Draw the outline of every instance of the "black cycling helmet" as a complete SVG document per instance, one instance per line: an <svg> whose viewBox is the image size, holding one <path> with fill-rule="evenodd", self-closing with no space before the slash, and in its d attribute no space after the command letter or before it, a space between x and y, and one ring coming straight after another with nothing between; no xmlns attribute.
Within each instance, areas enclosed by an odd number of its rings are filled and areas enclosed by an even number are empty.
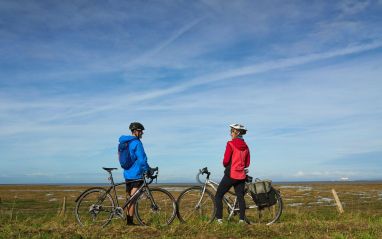
<svg viewBox="0 0 382 239"><path fill-rule="evenodd" d="M140 123L138 122L132 122L129 127L129 128L131 131L138 130L145 130L144 126Z"/></svg>

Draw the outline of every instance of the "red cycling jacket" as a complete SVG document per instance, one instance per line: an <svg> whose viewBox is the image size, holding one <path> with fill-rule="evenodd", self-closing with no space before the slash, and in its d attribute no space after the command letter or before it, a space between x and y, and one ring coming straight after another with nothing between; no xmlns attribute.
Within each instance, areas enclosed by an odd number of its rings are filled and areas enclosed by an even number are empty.
<svg viewBox="0 0 382 239"><path fill-rule="evenodd" d="M231 178L241 180L246 178L245 170L243 169L249 167L250 163L250 154L249 149L247 145L243 139L239 138L236 138L231 141L227 142L226 148L223 161L223 164L225 168L225 174Z"/></svg>

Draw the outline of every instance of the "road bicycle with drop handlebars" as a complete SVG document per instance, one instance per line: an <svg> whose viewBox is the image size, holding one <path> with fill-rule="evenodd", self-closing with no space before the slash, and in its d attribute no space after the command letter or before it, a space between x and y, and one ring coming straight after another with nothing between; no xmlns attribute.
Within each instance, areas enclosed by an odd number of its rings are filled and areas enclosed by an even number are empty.
<svg viewBox="0 0 382 239"><path fill-rule="evenodd" d="M149 186L158 175L158 167L150 169L141 176L143 178L127 182L114 183L112 172L118 168L104 168L103 169L108 172L110 184L109 188L97 187L93 187L86 190L76 199L75 214L78 223L82 226L88 226L92 225L104 227L110 223L113 218L126 219L125 209L132 203L134 203L135 211L135 216L141 225L168 225L175 219L177 210L176 201L170 192L164 189L158 188L150 188ZM116 187L139 181L141 184L137 191L126 200L121 207L119 203Z"/></svg>

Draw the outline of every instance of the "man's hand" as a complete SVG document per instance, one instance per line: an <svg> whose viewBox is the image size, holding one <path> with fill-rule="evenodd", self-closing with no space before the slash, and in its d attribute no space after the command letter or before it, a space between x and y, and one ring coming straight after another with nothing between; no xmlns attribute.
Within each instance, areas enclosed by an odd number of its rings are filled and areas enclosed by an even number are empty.
<svg viewBox="0 0 382 239"><path fill-rule="evenodd" d="M158 171L158 167L152 168L150 167L147 172L148 176L148 177L152 177L155 173L156 172Z"/></svg>

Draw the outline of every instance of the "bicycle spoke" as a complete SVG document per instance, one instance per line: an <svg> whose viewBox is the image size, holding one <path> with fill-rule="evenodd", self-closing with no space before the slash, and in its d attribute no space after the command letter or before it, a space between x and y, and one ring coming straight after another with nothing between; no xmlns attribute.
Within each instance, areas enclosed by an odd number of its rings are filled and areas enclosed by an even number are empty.
<svg viewBox="0 0 382 239"><path fill-rule="evenodd" d="M246 205L247 210L246 211L246 216L247 220L251 223L264 223L268 225L272 224L273 223L278 220L281 215L282 211L282 200L278 192L276 196L277 200L276 204L268 207L260 208L256 206L252 199L252 197L247 194L245 195Z"/></svg>
<svg viewBox="0 0 382 239"><path fill-rule="evenodd" d="M189 222L193 221L198 222L198 221L205 222L210 222L213 220L215 213L215 206L214 199L211 193L207 191L202 195L202 187L197 187L195 188L191 188L186 190L179 196L178 201L178 215L181 221L185 222Z"/></svg>
<svg viewBox="0 0 382 239"><path fill-rule="evenodd" d="M110 195L106 193L105 189L97 189L99 188L90 190L82 196L82 197L77 203L75 210L77 221L83 226L93 225L104 226L110 221L113 215L114 203ZM101 202L100 199L104 199Z"/></svg>
<svg viewBox="0 0 382 239"><path fill-rule="evenodd" d="M201 199L203 200L199 203L199 201L192 209L191 207L187 214L187 212L185 213L183 217L185 221L189 219L195 215L195 214L199 217L203 219L204 218L205 210L204 210L207 206L209 202L207 201L209 200L205 200ZM201 194L199 197L200 198Z"/></svg>
<svg viewBox="0 0 382 239"><path fill-rule="evenodd" d="M157 189L150 189L150 191L152 198L148 195L146 193L142 194L136 203L135 207L136 211L136 216L139 222L144 225L166 225L170 224L173 220L176 214L176 203L171 194L164 190L156 188Z"/></svg>

